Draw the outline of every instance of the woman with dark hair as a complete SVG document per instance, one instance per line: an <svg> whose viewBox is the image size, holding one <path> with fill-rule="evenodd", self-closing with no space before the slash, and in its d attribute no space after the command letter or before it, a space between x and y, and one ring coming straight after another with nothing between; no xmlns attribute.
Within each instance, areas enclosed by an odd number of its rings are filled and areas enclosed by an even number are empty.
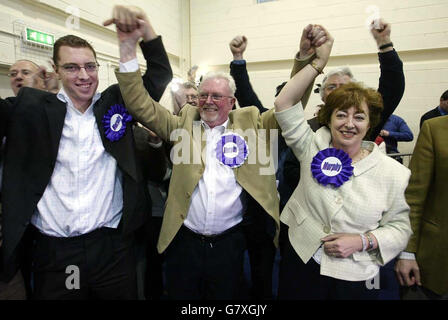
<svg viewBox="0 0 448 320"><path fill-rule="evenodd" d="M380 265L384 265L404 249L412 232L409 221L409 209L404 196L410 173L408 169L381 152L373 142L363 140L367 133L379 122L383 104L379 93L358 83L348 83L333 91L327 98L319 114L319 121L326 125L314 133L305 119L300 100L306 89L327 63L333 43L331 35L321 26L327 41L316 49L316 58L292 78L283 89L275 101L276 117L285 140L301 163L301 180L281 214L281 220L287 227L288 237L283 249L279 283L279 299L377 299L377 292L368 281L378 274Z"/></svg>

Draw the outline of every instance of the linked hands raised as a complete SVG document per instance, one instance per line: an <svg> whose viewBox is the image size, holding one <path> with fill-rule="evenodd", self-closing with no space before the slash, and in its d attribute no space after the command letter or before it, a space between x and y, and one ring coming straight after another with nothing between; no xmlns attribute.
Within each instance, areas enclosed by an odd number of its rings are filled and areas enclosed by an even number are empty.
<svg viewBox="0 0 448 320"><path fill-rule="evenodd" d="M109 19L103 22L104 27L114 23L119 31L128 33L133 31L139 28L138 19L142 19L142 15L144 15L141 9L136 7L116 5L113 9L112 18Z"/></svg>
<svg viewBox="0 0 448 320"><path fill-rule="evenodd" d="M315 53L315 49L324 43L327 39L325 30L319 25L308 24L304 29L303 28L300 44L299 58L304 59L310 56Z"/></svg>
<svg viewBox="0 0 448 320"><path fill-rule="evenodd" d="M330 34L322 25L314 24L309 24L303 29L302 33L300 43L299 59L308 59L311 55L316 54L316 59L313 60L321 71L328 61L329 55L331 51L334 40Z"/></svg>
<svg viewBox="0 0 448 320"><path fill-rule="evenodd" d="M125 6L117 5L113 7L112 18L111 18L103 22L104 27L112 24L116 25L117 34L120 43L124 41L133 41L137 42L142 36L144 41L149 41L156 38L157 36L147 16L143 10L134 6Z"/></svg>
<svg viewBox="0 0 448 320"><path fill-rule="evenodd" d="M138 39L143 36L143 30L145 27L146 20L143 20L144 14L142 10L136 7L127 7L125 6L117 5L113 7L112 18L109 19L103 22L103 26L108 26L115 23L118 36L120 41L125 40L129 38L137 38Z"/></svg>
<svg viewBox="0 0 448 320"><path fill-rule="evenodd" d="M157 35L151 25L148 18L141 8L133 6L125 6L118 5L114 6L111 18L103 22L104 27L113 24L115 24L120 47L120 61L128 61L136 57L136 44L142 36L144 41L149 41L156 38Z"/></svg>
<svg viewBox="0 0 448 320"><path fill-rule="evenodd" d="M290 79L277 97L274 103L276 112L280 112L289 108L298 103L303 97L307 89L317 76L316 71L320 73L327 63L330 55L334 40L328 31L322 25L311 25L311 24L303 29L301 40L300 49L300 56L308 56L313 53L316 56L308 66L303 68Z"/></svg>
<svg viewBox="0 0 448 320"><path fill-rule="evenodd" d="M331 35L323 26L319 25L313 25L317 30L318 40L314 39L315 44L310 46L315 48L314 49L316 57L313 61L320 70L323 70L329 59L333 45L335 39Z"/></svg>

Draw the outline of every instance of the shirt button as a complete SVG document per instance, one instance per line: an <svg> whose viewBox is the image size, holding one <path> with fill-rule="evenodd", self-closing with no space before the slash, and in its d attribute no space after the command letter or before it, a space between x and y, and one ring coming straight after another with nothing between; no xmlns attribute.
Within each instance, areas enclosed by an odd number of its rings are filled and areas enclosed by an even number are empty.
<svg viewBox="0 0 448 320"><path fill-rule="evenodd" d="M336 204L341 204L342 202L342 198L340 197L336 197L336 201L335 199Z"/></svg>
<svg viewBox="0 0 448 320"><path fill-rule="evenodd" d="M328 234L330 233L331 229L329 226L324 226L323 231Z"/></svg>

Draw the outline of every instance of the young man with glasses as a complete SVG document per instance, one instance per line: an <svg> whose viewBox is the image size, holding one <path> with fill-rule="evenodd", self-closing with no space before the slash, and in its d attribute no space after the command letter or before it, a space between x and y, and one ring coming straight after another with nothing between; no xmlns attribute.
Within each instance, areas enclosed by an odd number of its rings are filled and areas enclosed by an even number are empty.
<svg viewBox="0 0 448 320"><path fill-rule="evenodd" d="M20 266L25 232L30 233L34 242L33 248L34 296L38 299L133 299L137 298L134 249L137 230L141 229L150 215L150 200L146 190L146 184L134 141L132 118L128 115L118 85L112 85L101 93L97 92L98 82L98 65L95 51L86 40L69 34L57 40L54 47L55 70L63 86L56 95L30 88L22 88L13 104L3 103L0 109L0 137L6 136L8 143L6 148L2 200L4 217L3 224L4 237L3 242L5 266ZM128 52L126 41L137 41L142 37L141 47L147 62L147 71L143 77L146 89L155 99L159 99L173 75L160 36L156 35L144 13L139 8L115 6L112 20L116 23L118 36L121 40L120 53L125 56ZM163 176L163 163L152 158L152 173ZM138 25L138 19L145 21L145 25Z"/></svg>

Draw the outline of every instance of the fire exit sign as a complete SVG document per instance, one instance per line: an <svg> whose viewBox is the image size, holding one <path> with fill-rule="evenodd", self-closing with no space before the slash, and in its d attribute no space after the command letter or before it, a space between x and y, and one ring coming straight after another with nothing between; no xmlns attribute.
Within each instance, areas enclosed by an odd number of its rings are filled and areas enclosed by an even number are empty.
<svg viewBox="0 0 448 320"><path fill-rule="evenodd" d="M53 47L55 38L54 35L35 30L27 27L25 30L25 38L26 42L49 47Z"/></svg>

